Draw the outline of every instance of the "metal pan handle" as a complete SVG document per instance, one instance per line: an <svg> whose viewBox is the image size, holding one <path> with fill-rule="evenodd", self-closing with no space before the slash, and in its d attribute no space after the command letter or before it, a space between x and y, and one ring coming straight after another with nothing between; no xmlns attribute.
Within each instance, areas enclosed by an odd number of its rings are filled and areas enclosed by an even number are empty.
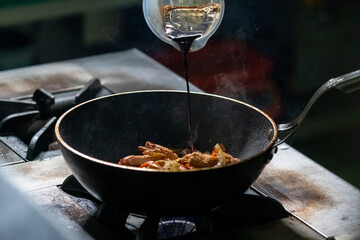
<svg viewBox="0 0 360 240"><path fill-rule="evenodd" d="M324 83L314 94L309 101L300 115L289 123L281 124L278 125L278 131L282 133L288 133L285 137L275 143L274 146L275 147L283 143L289 139L296 131L306 116L309 110L319 97L329 90L334 88L340 90L345 93L349 93L360 89L360 70L358 70L353 72L331 79Z"/></svg>

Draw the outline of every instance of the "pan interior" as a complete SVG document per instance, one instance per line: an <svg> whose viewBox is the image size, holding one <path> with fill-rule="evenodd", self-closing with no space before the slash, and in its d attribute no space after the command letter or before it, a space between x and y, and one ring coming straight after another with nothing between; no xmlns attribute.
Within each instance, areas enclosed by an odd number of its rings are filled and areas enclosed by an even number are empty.
<svg viewBox="0 0 360 240"><path fill-rule="evenodd" d="M59 133L63 141L72 148L82 153L95 158L116 163L123 157L132 154L139 154L137 147L149 141L171 148L182 148L187 146L188 137L187 112L187 97L185 92L159 91L147 91L122 94L118 94L88 102L75 108L64 115L59 125ZM191 97L192 109L192 123L195 140L195 147L202 152L211 151L216 143L223 143L230 154L241 159L247 159L265 150L271 143L275 131L273 122L264 114L243 103L220 97L210 95L193 93ZM272 137L268 137L272 130Z"/></svg>

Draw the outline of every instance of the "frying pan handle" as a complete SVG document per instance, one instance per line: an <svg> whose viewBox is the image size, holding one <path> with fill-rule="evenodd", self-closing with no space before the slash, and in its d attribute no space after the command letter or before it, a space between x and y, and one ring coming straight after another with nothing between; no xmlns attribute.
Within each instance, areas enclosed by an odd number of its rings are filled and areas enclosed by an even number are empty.
<svg viewBox="0 0 360 240"><path fill-rule="evenodd" d="M291 137L296 131L306 116L308 112L317 99L329 90L334 88L340 90L345 93L349 93L354 91L360 89L360 70L359 70L331 79L324 83L314 94L309 101L300 115L292 121L288 123L278 125L278 133L287 133L287 135L282 139L276 142L273 147L275 147L281 144Z"/></svg>

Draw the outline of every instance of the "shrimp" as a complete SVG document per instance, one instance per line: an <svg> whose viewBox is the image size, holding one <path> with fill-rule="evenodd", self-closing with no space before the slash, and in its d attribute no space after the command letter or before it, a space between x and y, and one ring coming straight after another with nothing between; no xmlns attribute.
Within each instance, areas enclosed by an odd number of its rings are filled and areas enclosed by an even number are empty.
<svg viewBox="0 0 360 240"><path fill-rule="evenodd" d="M142 155L131 155L120 159L119 164L123 165L134 166L142 168L146 168L163 170L176 171L182 171L192 169L210 167L221 167L239 162L240 160L231 156L231 155L225 152L224 146L220 144L216 144L211 153L212 154L202 153L197 151L187 154L181 158L177 157L179 156L171 150L167 148L157 144L152 143L147 140L145 146L139 146L138 148Z"/></svg>
<svg viewBox="0 0 360 240"><path fill-rule="evenodd" d="M188 162L189 166L196 168L211 167L217 165L219 161L219 158L216 156L211 155L198 152L193 152L193 153L185 155L183 158L185 159L185 162Z"/></svg>
<svg viewBox="0 0 360 240"><path fill-rule="evenodd" d="M157 144L152 143L148 141L147 141L145 145L145 147L141 146L138 147L139 151L144 155L131 155L120 159L119 164L123 165L136 166L138 167L149 161L155 162L156 161L168 159L173 160L178 159L178 157L174 152L167 148ZM156 167L155 165L154 165L151 166L154 168L159 168L163 166Z"/></svg>
<svg viewBox="0 0 360 240"><path fill-rule="evenodd" d="M122 165L133 166L138 167L143 164L149 161L156 161L157 159L152 156L146 155L130 155L125 157L121 159L120 158L119 164Z"/></svg>
<svg viewBox="0 0 360 240"><path fill-rule="evenodd" d="M179 158L176 153L169 149L160 145L152 143L148 141L147 141L145 145L145 147L141 146L138 147L139 151L141 151L143 155L151 155L149 156L155 155L159 155L163 156L163 159L168 158L166 159L175 160Z"/></svg>

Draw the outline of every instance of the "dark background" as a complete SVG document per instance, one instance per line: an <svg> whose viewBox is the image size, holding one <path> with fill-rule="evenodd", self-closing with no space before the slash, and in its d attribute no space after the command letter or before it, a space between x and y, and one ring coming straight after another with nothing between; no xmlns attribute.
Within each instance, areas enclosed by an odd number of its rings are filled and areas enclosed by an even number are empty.
<svg viewBox="0 0 360 240"><path fill-rule="evenodd" d="M218 30L203 49L190 55L190 80L203 90L239 99L254 105L265 111L279 123L285 123L296 117L302 110L315 90L329 79L356 70L360 68L360 1L352 0L226 0L226 7L224 19ZM183 74L181 54L155 37L146 25L139 0L88 1L80 0L26 0L20 1L0 0L0 70L4 70L62 60L134 48L141 50L180 75ZM316 103L297 133L287 142L292 146L360 189L360 91L346 95L332 89Z"/></svg>

